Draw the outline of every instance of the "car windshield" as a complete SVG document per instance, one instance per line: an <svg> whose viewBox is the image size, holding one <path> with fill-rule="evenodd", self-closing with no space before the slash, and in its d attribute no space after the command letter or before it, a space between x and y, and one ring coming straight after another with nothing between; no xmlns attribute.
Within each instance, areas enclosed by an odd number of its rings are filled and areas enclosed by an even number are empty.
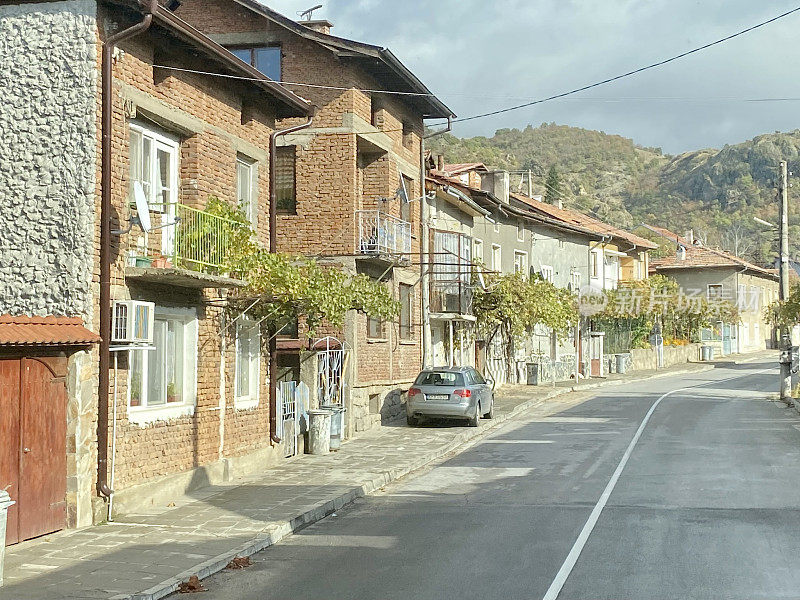
<svg viewBox="0 0 800 600"><path fill-rule="evenodd" d="M435 371L433 372L422 372L418 377L415 383L418 385L424 385L447 386L451 387L464 385L464 376L460 373L445 371Z"/></svg>

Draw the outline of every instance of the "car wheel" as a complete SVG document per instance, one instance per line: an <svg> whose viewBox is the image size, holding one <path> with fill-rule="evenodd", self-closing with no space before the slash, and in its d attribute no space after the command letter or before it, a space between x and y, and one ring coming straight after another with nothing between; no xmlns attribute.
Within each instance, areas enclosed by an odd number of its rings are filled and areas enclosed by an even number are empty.
<svg viewBox="0 0 800 600"><path fill-rule="evenodd" d="M407 425L411 427L415 427L419 424L419 420L418 417L411 416L407 416Z"/></svg>
<svg viewBox="0 0 800 600"><path fill-rule="evenodd" d="M493 419L494 415L494 398L493 395L490 401L490 409L488 413L484 414L484 418L489 419Z"/></svg>
<svg viewBox="0 0 800 600"><path fill-rule="evenodd" d="M480 404L478 404L477 403L474 417L469 420L469 426L472 427L478 427L481 416L481 411Z"/></svg>

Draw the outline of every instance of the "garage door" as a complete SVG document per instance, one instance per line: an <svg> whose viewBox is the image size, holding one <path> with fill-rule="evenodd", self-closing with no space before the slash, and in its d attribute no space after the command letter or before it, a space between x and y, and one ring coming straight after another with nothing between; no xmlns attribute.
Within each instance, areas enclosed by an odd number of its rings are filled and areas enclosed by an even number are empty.
<svg viewBox="0 0 800 600"><path fill-rule="evenodd" d="M64 377L57 377L49 365L60 359L27 357L0 359L0 441L0 489L5 488L17 503L9 510L6 540L7 545L55 531L64 528L66 515L66 389Z"/></svg>

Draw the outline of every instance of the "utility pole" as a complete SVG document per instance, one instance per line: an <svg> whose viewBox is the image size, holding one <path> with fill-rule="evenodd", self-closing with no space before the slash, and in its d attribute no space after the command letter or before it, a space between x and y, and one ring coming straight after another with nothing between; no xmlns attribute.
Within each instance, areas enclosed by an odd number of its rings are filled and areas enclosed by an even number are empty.
<svg viewBox="0 0 800 600"><path fill-rule="evenodd" d="M788 205L788 184L787 161L780 161L780 182L779 186L780 202L780 222L779 227L780 235L779 268L780 283L779 298L783 302L789 299L789 292ZM788 403L792 404L791 389L791 370L792 364L790 332L788 326L782 326L780 332L780 346L781 350L780 361L780 399Z"/></svg>

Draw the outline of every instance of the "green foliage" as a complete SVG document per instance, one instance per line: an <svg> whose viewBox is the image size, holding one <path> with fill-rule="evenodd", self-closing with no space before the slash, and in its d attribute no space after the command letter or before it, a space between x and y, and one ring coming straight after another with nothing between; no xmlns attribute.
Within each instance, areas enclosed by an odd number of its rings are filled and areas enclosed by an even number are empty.
<svg viewBox="0 0 800 600"><path fill-rule="evenodd" d="M460 138L445 135L430 139L433 150L444 154L448 162L483 162L490 166L512 170L531 169L535 178L534 193L546 193L546 170L553 165L559 171L566 207L593 214L618 226L629 227L645 222L665 226L680 234L689 229L708 244L736 253L758 264L770 264L776 251L773 233L753 221L754 216L774 222L778 219L775 192L778 162L787 159L790 171L800 171L800 130L761 135L739 144L725 146L722 150L704 149L667 157L657 148L645 148L624 137L550 123L522 129L500 129L491 137ZM800 204L790 200L790 240L800 240ZM792 258L800 258L800 246L791 242ZM666 254L674 252L670 244ZM665 240L655 240L662 246Z"/></svg>
<svg viewBox="0 0 800 600"><path fill-rule="evenodd" d="M546 191L545 192L545 201L551 204L556 203L560 200L563 194L561 188L562 188L560 176L558 172L557 167L554 165L549 168L545 184Z"/></svg>
<svg viewBox="0 0 800 600"><path fill-rule="evenodd" d="M280 253L271 253L257 242L246 217L241 210L222 202L209 200L209 210L237 224L228 235L228 252L224 262L224 268L246 281L246 285L232 300L233 308L241 310L258 301L248 312L252 317L278 329L300 317L305 320L308 335L312 335L323 321L337 327L342 326L347 312L353 308L376 318L391 319L399 313L399 302L394 300L388 288L364 274L350 274L334 267L323 267L312 259Z"/></svg>
<svg viewBox="0 0 800 600"><path fill-rule="evenodd" d="M626 321L631 328L631 347L646 347L645 341L658 322L664 336L677 340L689 341L698 339L700 329L718 321L729 323L739 323L739 314L735 305L727 301L710 301L704 296L686 296L675 281L661 275L653 275L648 280L621 283L617 289L605 291L607 302L605 310L593 320L597 329L612 328L622 321Z"/></svg>
<svg viewBox="0 0 800 600"><path fill-rule="evenodd" d="M520 273L510 274L498 274L488 273L484 275L487 290L477 287L473 301L473 311L476 317L478 326L482 331L492 333L500 330L506 335L518 339L539 324L562 332L577 322L578 317L576 300L573 294L538 277L528 279Z"/></svg>
<svg viewBox="0 0 800 600"><path fill-rule="evenodd" d="M772 322L777 327L791 327L800 324L800 284L791 284L788 300L774 302L765 309L765 318Z"/></svg>

